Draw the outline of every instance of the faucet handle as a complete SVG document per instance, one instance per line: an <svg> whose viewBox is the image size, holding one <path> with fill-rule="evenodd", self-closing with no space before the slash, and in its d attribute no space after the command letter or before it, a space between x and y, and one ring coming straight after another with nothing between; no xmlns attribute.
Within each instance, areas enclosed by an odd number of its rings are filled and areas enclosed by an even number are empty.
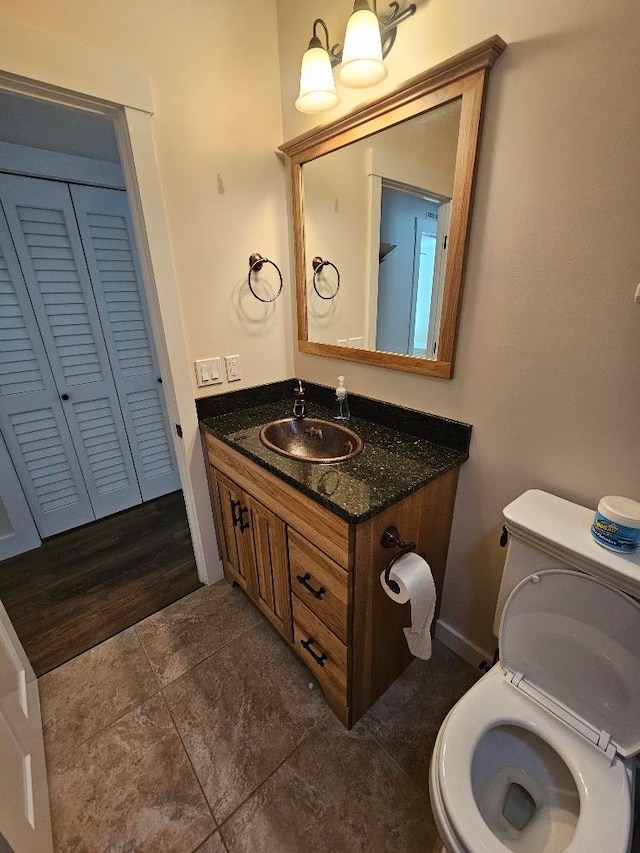
<svg viewBox="0 0 640 853"><path fill-rule="evenodd" d="M294 388L293 416L298 419L304 418L306 413L306 408L304 396L304 388L300 379L296 379L297 384Z"/></svg>

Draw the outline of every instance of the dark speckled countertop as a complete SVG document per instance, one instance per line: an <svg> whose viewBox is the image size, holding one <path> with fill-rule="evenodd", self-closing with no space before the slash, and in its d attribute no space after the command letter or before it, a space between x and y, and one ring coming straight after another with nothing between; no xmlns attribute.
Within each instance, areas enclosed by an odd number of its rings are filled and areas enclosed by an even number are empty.
<svg viewBox="0 0 640 853"><path fill-rule="evenodd" d="M360 435L364 442L364 451L352 460L331 464L302 462L282 456L264 447L259 438L261 426L271 421L291 416L293 380L236 393L197 402L201 426L212 435L267 469L349 522L358 523L370 518L468 459L471 426L464 424L350 395L352 417L347 425ZM332 412L327 403L330 399L324 386L307 385L307 416L331 420ZM398 424L397 429L381 424L380 420ZM225 405L224 398L228 398L230 411L220 411ZM268 396L283 396L279 399L264 401ZM436 434L440 442L429 440L432 433ZM441 444L443 436L449 445ZM371 416L379 414L375 423Z"/></svg>

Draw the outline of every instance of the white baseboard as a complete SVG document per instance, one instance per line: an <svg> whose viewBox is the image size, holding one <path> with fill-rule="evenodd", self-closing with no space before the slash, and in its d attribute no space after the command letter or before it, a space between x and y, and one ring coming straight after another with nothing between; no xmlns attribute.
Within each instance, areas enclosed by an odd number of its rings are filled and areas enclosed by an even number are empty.
<svg viewBox="0 0 640 853"><path fill-rule="evenodd" d="M479 668L480 664L484 661L491 665L493 661L494 650L485 650L474 644L452 627L440 619L436 621L435 636L436 638L460 657L475 668Z"/></svg>

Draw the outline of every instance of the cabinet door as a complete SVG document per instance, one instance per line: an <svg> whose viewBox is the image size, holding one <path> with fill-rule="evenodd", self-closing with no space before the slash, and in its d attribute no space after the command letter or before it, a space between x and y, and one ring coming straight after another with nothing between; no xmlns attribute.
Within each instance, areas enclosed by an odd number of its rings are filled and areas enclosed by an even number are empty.
<svg viewBox="0 0 640 853"><path fill-rule="evenodd" d="M218 471L213 468L214 499L217 499L221 523L219 532L224 572L227 579L238 583L245 592L254 598L253 560L246 555L248 537L243 536L248 522L243 518L247 513L241 513L243 493L236 485Z"/></svg>
<svg viewBox="0 0 640 853"><path fill-rule="evenodd" d="M262 611L282 635L290 641L292 637L291 618L291 602L288 579L288 557L286 543L286 529L283 521L249 495L244 495L244 504L249 510L251 530L244 533L251 533L252 541L251 556L254 562L255 600Z"/></svg>
<svg viewBox="0 0 640 853"><path fill-rule="evenodd" d="M218 532L225 576L230 580L238 583L282 635L291 643L292 637L291 601L289 586L286 527L283 521L260 503L244 492L228 478L213 467L212 478L216 516L218 520Z"/></svg>

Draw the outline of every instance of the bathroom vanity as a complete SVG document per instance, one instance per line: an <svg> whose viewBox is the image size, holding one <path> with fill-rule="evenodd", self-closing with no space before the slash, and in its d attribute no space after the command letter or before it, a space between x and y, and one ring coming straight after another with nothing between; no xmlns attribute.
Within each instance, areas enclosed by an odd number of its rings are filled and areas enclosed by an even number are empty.
<svg viewBox="0 0 640 853"><path fill-rule="evenodd" d="M239 585L314 674L331 708L347 728L352 725L412 661L402 628L410 623L409 605L398 605L386 597L379 577L398 549L383 548L380 538L387 527L395 524L403 541L412 540L431 565L439 601L441 596L459 466L467 459L471 426L352 396L352 427L364 440L364 452L349 461L327 465L286 458L265 447L258 437L263 424L290 415L293 380L199 401L198 405L215 522L225 578ZM308 385L309 415L331 419L329 389Z"/></svg>

